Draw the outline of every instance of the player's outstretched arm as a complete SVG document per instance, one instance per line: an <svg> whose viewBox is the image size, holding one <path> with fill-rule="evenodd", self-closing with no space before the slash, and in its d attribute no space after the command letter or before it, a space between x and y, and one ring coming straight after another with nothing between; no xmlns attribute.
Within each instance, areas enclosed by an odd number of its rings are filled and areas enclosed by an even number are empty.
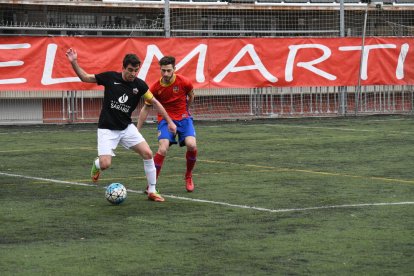
<svg viewBox="0 0 414 276"><path fill-rule="evenodd" d="M144 105L140 111L138 119L137 126L137 127L139 131L142 127L144 123L147 118L149 112L150 106L149 106L146 104L144 104Z"/></svg>
<svg viewBox="0 0 414 276"><path fill-rule="evenodd" d="M168 114L160 102L153 97L151 101L151 104L155 106L157 110L163 117L167 122L169 131L175 134L176 132L176 126L175 124L169 116Z"/></svg>
<svg viewBox="0 0 414 276"><path fill-rule="evenodd" d="M96 83L96 79L94 74L89 74L84 71L78 64L77 59L77 51L71 48L67 50L66 55L72 66L72 67L79 78L84 82L92 83Z"/></svg>

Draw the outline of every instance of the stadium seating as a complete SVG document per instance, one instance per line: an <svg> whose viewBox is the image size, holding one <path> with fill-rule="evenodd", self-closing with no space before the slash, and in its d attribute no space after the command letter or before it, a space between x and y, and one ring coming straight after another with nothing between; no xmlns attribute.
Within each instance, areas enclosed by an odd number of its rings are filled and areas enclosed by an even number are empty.
<svg viewBox="0 0 414 276"><path fill-rule="evenodd" d="M228 1L213 0L193 0L190 2L196 3L200 3L205 2L205 3L209 2L207 3L222 2L226 2Z"/></svg>
<svg viewBox="0 0 414 276"><path fill-rule="evenodd" d="M290 4L294 3L303 4L309 3L316 4L320 3L321 4L331 4L329 3L335 4L340 3L340 0L256 0L257 3L270 3L268 4L275 3L286 3ZM361 3L361 0L344 0L345 5L346 4L356 4ZM399 1L397 0L385 0L381 1L377 1L380 2L387 3L391 3L394 1ZM399 0L402 1L414 1L414 0Z"/></svg>
<svg viewBox="0 0 414 276"><path fill-rule="evenodd" d="M255 2L255 0L229 0L227 1L224 2L234 3L247 4L254 4Z"/></svg>
<svg viewBox="0 0 414 276"><path fill-rule="evenodd" d="M195 4L200 3L208 3L225 2L237 4L252 4L256 3L267 4L265 3L272 4L272 3L279 4L284 4L282 3L291 4L304 4L309 3L316 4L320 3L327 4L331 3L334 4L340 3L340 0L170 0L171 3L178 2L185 2L190 4L193 3ZM370 0L374 3L382 3L386 5L395 4L414 4L414 0ZM353 4L364 3L364 0L344 0L344 4ZM142 0L140 1L146 2L151 1L155 3L158 2L163 2L163 0ZM133 0L139 2L140 0ZM109 2L110 0L105 1ZM102 1L104 0L99 0Z"/></svg>
<svg viewBox="0 0 414 276"><path fill-rule="evenodd" d="M398 4L413 4L414 6L414 0L395 0L395 3Z"/></svg>
<svg viewBox="0 0 414 276"><path fill-rule="evenodd" d="M309 3L315 3L313 4L322 3L326 4L333 3L331 4L340 3L340 0L229 0L226 2L233 3L248 3L252 2L263 3L289 3L287 4L296 3L302 4ZM377 3L382 3L386 5L399 4L414 4L414 0L370 0L374 3L379 2ZM354 4L363 3L363 1L361 0L344 0L345 5L346 4ZM196 1L201 1L199 0L193 0L193 2ZM221 1L225 1L227 0L223 0Z"/></svg>
<svg viewBox="0 0 414 276"><path fill-rule="evenodd" d="M255 2L260 3L265 3L263 4L268 3L281 3L284 1L282 0L258 0Z"/></svg>
<svg viewBox="0 0 414 276"><path fill-rule="evenodd" d="M295 3L301 4L312 3L316 4L321 3L326 4L333 3L331 4L340 3L340 0L257 0L258 3L286 3L290 4ZM344 0L344 3L359 3L362 1L360 0Z"/></svg>
<svg viewBox="0 0 414 276"><path fill-rule="evenodd" d="M310 0L284 0L285 3L306 3Z"/></svg>
<svg viewBox="0 0 414 276"><path fill-rule="evenodd" d="M344 0L344 3L361 3L361 0ZM336 3L340 3L340 0L336 0Z"/></svg>
<svg viewBox="0 0 414 276"><path fill-rule="evenodd" d="M331 0L310 0L310 3L335 3L335 1Z"/></svg>
<svg viewBox="0 0 414 276"><path fill-rule="evenodd" d="M170 0L170 2L191 2L195 3L200 2L223 2L243 4L247 4L262 3L262 4L269 3L269 4L276 3L280 3L295 4L293 3L302 4L311 3L316 4L320 3L327 4L331 3L333 4L340 3L340 0ZM374 3L382 3L386 5L389 4L414 4L414 0L370 0ZM365 1L359 0L344 0L344 4L355 4L362 3ZM155 1L161 1L159 0L152 0ZM147 1L149 0L142 0Z"/></svg>
<svg viewBox="0 0 414 276"><path fill-rule="evenodd" d="M170 0L170 2L179 2L196 3L194 4L201 3L206 3L225 2L237 4L241 4L268 3L270 4L275 3L285 3L290 4L295 3L299 4L314 3L314 4L321 3L327 4L331 3L335 4L336 3L340 3L340 0ZM414 0L370 0L374 3L393 4L414 4ZM362 0L344 0L344 4L350 4L363 3L367 1ZM163 2L163 0L133 0L136 2L142 1L145 2L151 1L155 3L158 2ZM99 0L97 1L110 2L110 0Z"/></svg>

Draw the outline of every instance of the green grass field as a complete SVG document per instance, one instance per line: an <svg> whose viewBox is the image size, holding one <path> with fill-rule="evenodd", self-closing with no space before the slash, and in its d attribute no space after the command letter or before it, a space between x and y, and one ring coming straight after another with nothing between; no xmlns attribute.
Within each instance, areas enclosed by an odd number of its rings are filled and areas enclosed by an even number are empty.
<svg viewBox="0 0 414 276"><path fill-rule="evenodd" d="M150 202L142 192L146 186L142 160L134 153L119 147L112 167L104 172L98 185L94 187L89 178L90 166L96 154L96 125L34 126L0 126L0 220L0 275L413 275L414 269L414 116L373 116L372 117L287 119L228 122L196 122L199 154L194 176L196 191L188 194L184 189L185 150L176 146L171 148L157 186L166 198L164 203ZM120 206L112 206L104 198L104 187L113 182L122 182L128 189L128 199ZM148 124L142 131L154 152L157 148L156 124Z"/></svg>

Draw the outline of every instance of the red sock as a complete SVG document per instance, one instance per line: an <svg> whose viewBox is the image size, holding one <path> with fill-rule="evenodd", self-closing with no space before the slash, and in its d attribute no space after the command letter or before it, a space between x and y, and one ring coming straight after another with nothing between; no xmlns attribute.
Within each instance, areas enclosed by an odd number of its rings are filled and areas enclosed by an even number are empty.
<svg viewBox="0 0 414 276"><path fill-rule="evenodd" d="M192 171L195 165L197 158L197 150L193 151L187 151L186 154L186 172L185 177L192 177Z"/></svg>
<svg viewBox="0 0 414 276"><path fill-rule="evenodd" d="M157 180L160 173L165 157L166 156L163 156L158 153L156 153L156 155L154 157L154 161L156 169L156 174Z"/></svg>

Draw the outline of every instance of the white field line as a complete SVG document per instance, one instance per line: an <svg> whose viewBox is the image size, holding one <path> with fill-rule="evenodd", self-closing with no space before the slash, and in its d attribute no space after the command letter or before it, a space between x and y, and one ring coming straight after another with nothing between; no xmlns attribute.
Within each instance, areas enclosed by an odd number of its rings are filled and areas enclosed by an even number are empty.
<svg viewBox="0 0 414 276"><path fill-rule="evenodd" d="M342 131L361 132L379 132L383 133L383 131L374 129L357 129L349 128L335 127L315 126L306 126L294 125L274 124L262 124L269 127L282 127L291 128L310 129L318 129L335 130ZM391 131L388 133L399 134L414 134L414 132L406 131Z"/></svg>
<svg viewBox="0 0 414 276"><path fill-rule="evenodd" d="M0 132L0 135L11 135L16 134L18 135L22 134L26 134L49 133L60 133L63 131L61 130L41 130L37 131L18 131L4 132ZM93 132L93 130L71 130L71 132ZM96 133L96 128L95 131Z"/></svg>
<svg viewBox="0 0 414 276"><path fill-rule="evenodd" d="M362 207L381 206L404 205L410 205L414 204L414 201L399 202L367 203L354 204L334 205L321 206L311 207L298 208L278 209L271 209L253 206L233 204L229 203L208 200L189 198L180 196L170 195L163 195L164 197L169 198L188 201L218 205L229 207L259 211L266 212L274 213L295 212L327 209L350 208ZM0 174L5 176L23 178L32 180L36 180L54 183L63 184L82 186L98 187L97 185L84 183L51 179L38 177L34 177L0 172ZM143 194L143 191L139 191L128 189L128 192Z"/></svg>
<svg viewBox="0 0 414 276"><path fill-rule="evenodd" d="M375 129L359 129L349 128L337 127L315 126L303 126L299 125L279 124L261 124L269 127L283 127L290 128L313 129L319 129L336 130L341 131L364 132L382 132L381 130ZM41 130L37 131L20 131L4 132L0 132L0 135L23 134L42 133L50 133L61 132L61 130ZM370 120L374 122L393 121L406 121L406 118L402 118L400 119L392 119L380 120L381 119L374 120ZM389 133L400 134L414 134L414 132L410 131L393 131ZM224 127L221 125L208 125L203 127L207 128L211 128ZM90 132L95 130L89 130L71 130L74 132ZM253 126L258 125L253 123L251 124L247 124L245 125Z"/></svg>
<svg viewBox="0 0 414 276"><path fill-rule="evenodd" d="M38 177L34 177L21 175L13 174L2 172L0 172L0 175L5 175L5 176L22 178L26 179L43 181L48 182L63 184L77 185L80 186L94 186L96 187L98 185L83 183L77 182L65 181L53 179L44 178Z"/></svg>

